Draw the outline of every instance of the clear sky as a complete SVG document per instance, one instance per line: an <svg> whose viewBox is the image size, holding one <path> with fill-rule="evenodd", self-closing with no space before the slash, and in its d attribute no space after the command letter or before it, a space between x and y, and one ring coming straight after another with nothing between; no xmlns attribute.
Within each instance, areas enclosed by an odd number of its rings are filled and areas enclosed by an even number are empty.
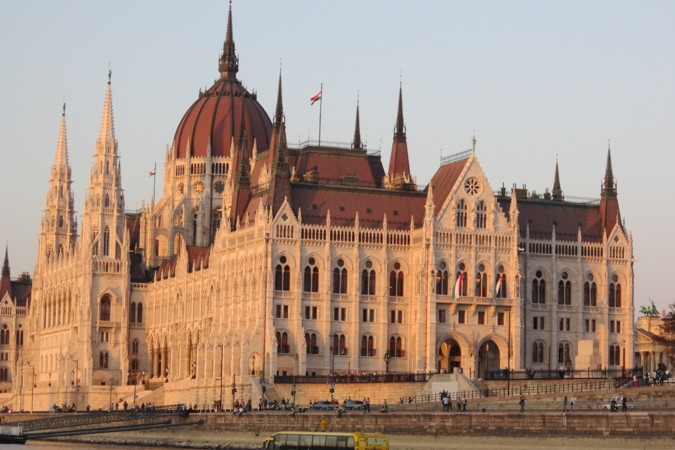
<svg viewBox="0 0 675 450"><path fill-rule="evenodd" d="M274 109L279 69L282 65L287 133L291 143L318 137L318 104L310 107L309 99L324 85L322 141L352 141L356 100L360 97L361 131L369 150L381 149L386 168L395 123L399 84L403 85L404 112L412 170L420 186L426 185L439 163L439 158L470 148L473 130L477 137L477 155L493 189L516 184L541 193L552 186L556 157L559 162L562 188L567 197L599 198L609 139L622 215L634 239L636 309L652 299L660 310L675 300L670 292L671 256L675 256L675 210L671 196L675 191L675 1L462 1L343 0L339 1L292 0L286 1L235 0L233 6L235 43L240 59L239 77L270 114ZM0 244L8 243L12 275L33 271L40 223L56 148L63 99L67 104L68 151L74 179L75 202L79 221L101 117L109 65L111 69L116 133L119 143L127 210L137 209L152 196L151 168L157 163L159 196L164 153L181 118L200 91L218 77L218 59L225 37L228 1L130 0L0 1Z"/></svg>

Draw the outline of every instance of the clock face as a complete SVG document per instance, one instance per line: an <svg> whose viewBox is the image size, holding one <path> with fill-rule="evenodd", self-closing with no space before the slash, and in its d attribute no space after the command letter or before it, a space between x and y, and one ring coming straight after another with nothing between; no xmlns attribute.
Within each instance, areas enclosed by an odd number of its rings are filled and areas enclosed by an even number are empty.
<svg viewBox="0 0 675 450"><path fill-rule="evenodd" d="M464 184L464 188L466 193L470 195L477 195L480 191L480 185L477 179L476 179L472 177L466 180Z"/></svg>

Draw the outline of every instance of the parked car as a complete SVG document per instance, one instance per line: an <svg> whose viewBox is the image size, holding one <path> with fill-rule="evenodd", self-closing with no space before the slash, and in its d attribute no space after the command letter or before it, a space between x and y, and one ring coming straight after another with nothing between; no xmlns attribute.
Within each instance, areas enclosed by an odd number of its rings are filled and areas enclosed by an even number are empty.
<svg viewBox="0 0 675 450"><path fill-rule="evenodd" d="M313 404L310 407L311 410L321 410L325 411L337 409L338 405L330 402L331 401L320 400L322 401L317 401Z"/></svg>
<svg viewBox="0 0 675 450"><path fill-rule="evenodd" d="M344 405L345 410L363 410L365 409L365 405L363 401L357 400L347 400Z"/></svg>
<svg viewBox="0 0 675 450"><path fill-rule="evenodd" d="M623 396L614 396L607 401L607 403L603 404L602 407L603 410L612 410L612 401L616 402L615 403L615 407L618 411L622 409L622 404ZM627 398L626 406L630 410L635 409L635 402L631 398Z"/></svg>

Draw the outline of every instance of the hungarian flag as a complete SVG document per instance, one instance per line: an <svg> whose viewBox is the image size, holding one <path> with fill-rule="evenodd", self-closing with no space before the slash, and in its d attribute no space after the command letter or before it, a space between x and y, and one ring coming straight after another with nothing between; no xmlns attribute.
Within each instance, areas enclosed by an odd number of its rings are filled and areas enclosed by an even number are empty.
<svg viewBox="0 0 675 450"><path fill-rule="evenodd" d="M461 272L458 277L452 292L452 298L454 299L461 295L464 283L464 280L466 276L466 272Z"/></svg>
<svg viewBox="0 0 675 450"><path fill-rule="evenodd" d="M498 279L493 293L493 302L496 297L500 296L500 293L502 282L504 278L504 274L501 274Z"/></svg>
<svg viewBox="0 0 675 450"><path fill-rule="evenodd" d="M154 168L149 172L149 176L155 176L156 174L156 167Z"/></svg>
<svg viewBox="0 0 675 450"><path fill-rule="evenodd" d="M322 91L321 91L318 93L310 99L312 105L317 101L321 100L322 96Z"/></svg>

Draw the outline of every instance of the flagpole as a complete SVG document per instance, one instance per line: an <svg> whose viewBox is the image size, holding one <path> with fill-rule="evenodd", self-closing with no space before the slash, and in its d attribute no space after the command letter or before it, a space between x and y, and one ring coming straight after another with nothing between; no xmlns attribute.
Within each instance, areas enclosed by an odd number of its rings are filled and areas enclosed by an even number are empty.
<svg viewBox="0 0 675 450"><path fill-rule="evenodd" d="M155 200L155 196L156 178L156 162L154 163L153 174L153 189L152 202L154 206Z"/></svg>
<svg viewBox="0 0 675 450"><path fill-rule="evenodd" d="M321 133L322 113L322 109L323 89L323 83L321 83L320 96L319 100L320 102L320 111L319 124L318 143L319 148L321 144Z"/></svg>

